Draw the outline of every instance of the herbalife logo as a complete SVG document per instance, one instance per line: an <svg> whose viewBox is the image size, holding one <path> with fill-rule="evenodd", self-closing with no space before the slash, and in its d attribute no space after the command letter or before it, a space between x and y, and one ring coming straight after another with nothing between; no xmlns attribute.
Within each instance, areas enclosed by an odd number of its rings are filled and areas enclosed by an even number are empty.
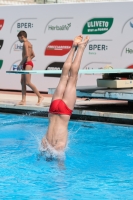
<svg viewBox="0 0 133 200"><path fill-rule="evenodd" d="M26 29L33 28L33 23L27 22L26 23L24 22L20 23L17 23L17 28L21 29L25 28Z"/></svg>
<svg viewBox="0 0 133 200"><path fill-rule="evenodd" d="M131 54L133 54L133 49L126 48L125 52L126 50L126 53Z"/></svg>
<svg viewBox="0 0 133 200"><path fill-rule="evenodd" d="M62 25L60 26L58 25L54 26L50 25L48 26L48 30L56 31L54 30L59 31L63 31L67 30L68 31L71 26L71 23L70 23L66 25Z"/></svg>
<svg viewBox="0 0 133 200"><path fill-rule="evenodd" d="M0 51L3 45L4 40L0 40Z"/></svg>
<svg viewBox="0 0 133 200"><path fill-rule="evenodd" d="M90 20L84 25L84 27L82 31L83 34L103 34L107 32L111 27L113 23L113 18L94 18Z"/></svg>
<svg viewBox="0 0 133 200"><path fill-rule="evenodd" d="M3 64L3 60L0 60L0 69L1 69Z"/></svg>

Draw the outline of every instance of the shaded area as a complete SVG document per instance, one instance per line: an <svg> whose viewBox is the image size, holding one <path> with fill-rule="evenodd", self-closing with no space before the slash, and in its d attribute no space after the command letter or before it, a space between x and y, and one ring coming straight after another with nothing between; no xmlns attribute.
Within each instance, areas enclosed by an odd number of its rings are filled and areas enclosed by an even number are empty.
<svg viewBox="0 0 133 200"><path fill-rule="evenodd" d="M77 104L77 107L78 109L83 110L83 109L85 110L98 111L102 112L121 113L133 114L133 104L131 103L126 103L122 104L116 104L110 105L112 104L108 104L102 105L104 104L100 105L85 105L81 106L83 105L78 106Z"/></svg>

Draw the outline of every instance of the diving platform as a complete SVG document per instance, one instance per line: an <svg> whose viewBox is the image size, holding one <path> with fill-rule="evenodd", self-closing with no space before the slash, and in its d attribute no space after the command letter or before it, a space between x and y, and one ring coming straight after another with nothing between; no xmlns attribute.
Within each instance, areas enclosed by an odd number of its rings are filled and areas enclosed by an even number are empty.
<svg viewBox="0 0 133 200"><path fill-rule="evenodd" d="M133 100L133 69L89 69L85 70L79 70L79 74L108 74L111 80L109 80L99 79L97 83L98 86L102 85L106 87L91 87L87 86L83 87L77 87L76 94L77 92L77 97L94 98L99 98L117 100L125 100L129 102L132 102ZM62 72L62 70L32 70L28 71L24 70L20 71L6 71L6 73L11 74L61 74ZM55 88L49 88L48 90L48 94L53 94L55 90ZM118 79L120 78L121 80Z"/></svg>
<svg viewBox="0 0 133 200"><path fill-rule="evenodd" d="M77 95L77 97L83 98L83 97L91 99L92 98L111 99L109 100L125 100L129 102L133 102L133 89L127 89L129 88L123 89L109 89L107 88L94 86L94 87L85 86L83 87L77 87L76 93ZM55 90L55 88L49 88L48 90L48 94L53 94Z"/></svg>
<svg viewBox="0 0 133 200"><path fill-rule="evenodd" d="M126 73L131 74L133 73L133 69L89 69L85 70L79 70L79 72L77 73L82 74L117 74ZM15 71L6 71L6 73L11 74L61 74L62 72L62 70L15 70L17 71L13 70Z"/></svg>

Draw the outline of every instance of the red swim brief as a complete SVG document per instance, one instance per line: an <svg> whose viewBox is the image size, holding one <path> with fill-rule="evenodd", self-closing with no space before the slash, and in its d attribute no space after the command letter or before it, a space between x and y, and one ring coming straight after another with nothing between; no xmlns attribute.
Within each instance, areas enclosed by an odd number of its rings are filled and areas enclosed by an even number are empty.
<svg viewBox="0 0 133 200"><path fill-rule="evenodd" d="M49 113L57 114L64 115L70 115L71 117L72 111L72 110L68 108L68 107L62 99L57 99L53 101L52 102L49 109Z"/></svg>
<svg viewBox="0 0 133 200"><path fill-rule="evenodd" d="M23 65L23 69L24 71L27 65L28 65L32 66L33 69L33 63L32 61L28 61L24 63Z"/></svg>

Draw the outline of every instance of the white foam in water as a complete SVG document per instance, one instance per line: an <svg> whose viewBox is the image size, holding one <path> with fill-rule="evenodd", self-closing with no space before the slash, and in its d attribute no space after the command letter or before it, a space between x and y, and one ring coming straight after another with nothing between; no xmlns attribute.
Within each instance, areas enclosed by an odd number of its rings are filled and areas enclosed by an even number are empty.
<svg viewBox="0 0 133 200"><path fill-rule="evenodd" d="M38 137L37 135L33 133L32 128L32 126L31 127L31 131L27 130L24 130L27 132L32 136L37 143L37 148L39 145L40 156L44 156L45 157L52 160L52 159L63 160L61 161L65 160L65 151L58 151L53 148L48 142L49 141L45 141L47 142L47 148L44 148L42 144L41 143L42 138ZM2 122L3 125L13 124L15 122L16 124L16 118L12 119L9 119L5 121ZM17 123L21 122L22 120L23 118L24 120L25 115L22 115L17 118ZM47 131L45 130L43 130L47 127L44 127L42 131L41 130L42 134L40 135L45 135L43 134ZM26 115L30 115L29 116L35 113L34 111L33 113L29 113ZM30 123L29 125L26 126L28 126L32 125Z"/></svg>
<svg viewBox="0 0 133 200"><path fill-rule="evenodd" d="M45 138L46 144L47 147L45 149L44 146L43 147L42 143L40 143L39 148L40 152L43 154L44 153L47 159L48 158L54 158L62 160L66 159L65 158L65 152L63 151L58 151L53 148L48 142Z"/></svg>
<svg viewBox="0 0 133 200"><path fill-rule="evenodd" d="M23 116L18 116L17 120L16 122L16 118L12 119L7 119L6 121L2 121L1 124L5 125L12 124L17 122L17 123L21 122L25 115L21 115Z"/></svg>

